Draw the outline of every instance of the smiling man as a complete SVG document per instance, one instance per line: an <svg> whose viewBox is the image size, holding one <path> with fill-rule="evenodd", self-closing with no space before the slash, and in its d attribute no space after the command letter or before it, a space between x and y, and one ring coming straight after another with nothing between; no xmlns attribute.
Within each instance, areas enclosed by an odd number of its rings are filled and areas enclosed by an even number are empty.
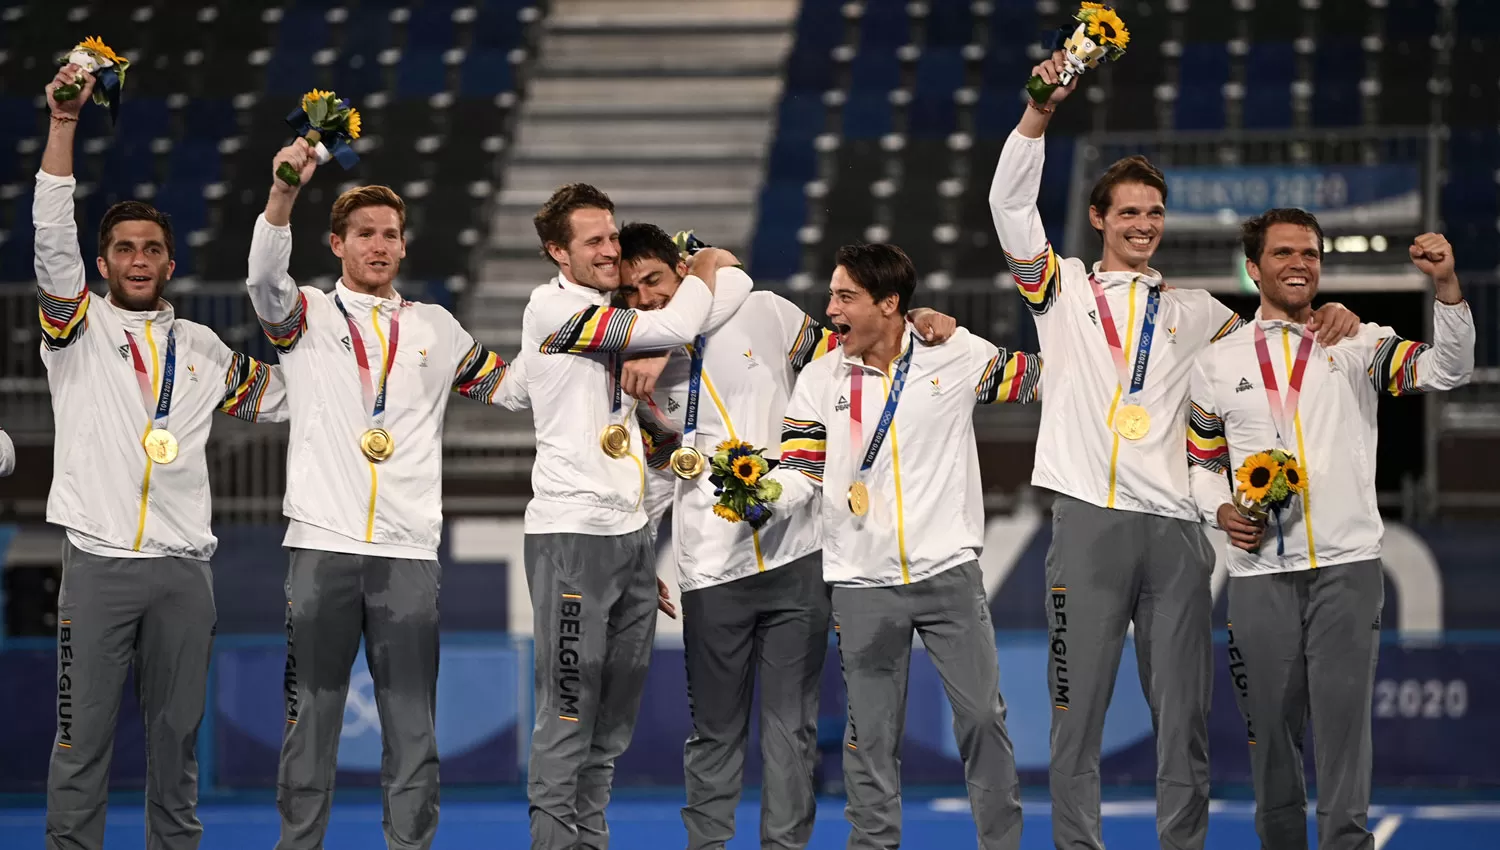
<svg viewBox="0 0 1500 850"><path fill-rule="evenodd" d="M276 796L282 822L279 850L308 850L324 845L349 678L362 635L381 721L385 838L391 850L430 847L438 823L438 749L435 734L440 569L436 554L442 530L442 432L450 393L518 410L526 405L519 372L480 345L440 306L404 300L394 288L405 251L405 203L386 186L362 186L342 193L332 207L330 247L343 272L331 292L297 285L287 272L292 247L289 220L299 189L274 178L265 210L256 222L249 259L248 291L264 331L278 349L287 380L291 419L284 512L288 518L286 722ZM275 155L270 172L287 162L306 186L317 168L316 156L301 138Z"/></svg>
<svg viewBox="0 0 1500 850"><path fill-rule="evenodd" d="M824 533L824 577L832 586L832 607L848 698L844 764L850 848L897 848L901 837L900 758L912 637L918 634L942 678L950 704L981 850L1015 850L1020 844L1022 822L1013 749L1006 732L993 627L977 557L983 545L984 514L972 413L977 404L1034 401L1042 374L1040 357L1005 351L960 328L944 345L922 345L903 319L916 286L916 272L908 256L895 245L842 246L830 284L827 316L840 333L842 347L804 368L785 412L780 465L770 474L785 490L772 508L778 521L795 522L816 511Z"/></svg>
<svg viewBox="0 0 1500 850"><path fill-rule="evenodd" d="M1170 850L1200 850L1206 838L1209 792L1207 717L1212 684L1210 579L1214 556L1201 528L1180 452L1185 441L1191 364L1207 345L1243 324L1241 317L1203 291L1168 288L1149 263L1164 233L1167 185L1160 171L1139 155L1116 161L1095 184L1089 199L1089 221L1102 240L1102 260L1092 268L1053 253L1036 207L1044 156L1043 135L1054 111L1078 84L1076 80L1040 107L1030 100L998 163L990 194L991 212L1013 276L1034 321L1049 371L1031 483L1056 493L1053 537L1047 558L1045 612L1052 636L1049 678L1053 703L1050 766L1054 841L1060 850L1102 849L1098 771L1104 723L1127 630L1134 622L1137 661L1157 740L1157 826L1161 846ZM1326 305L1310 317L1309 326L1326 345L1356 333L1358 318L1337 305ZM1064 65L1060 50L1032 71L1053 84Z"/></svg>
<svg viewBox="0 0 1500 850"><path fill-rule="evenodd" d="M1384 594L1380 558L1383 524L1375 500L1378 395L1449 390L1467 383L1474 366L1475 326L1454 270L1453 248L1434 232L1418 236L1408 251L1415 266L1432 280L1434 344L1405 341L1390 328L1366 323L1353 339L1325 349L1307 329L1320 278L1323 235L1315 216L1299 209L1272 209L1242 227L1247 271L1261 291L1261 306L1255 322L1210 345L1194 369L1189 453L1193 489L1204 518L1228 530L1230 643L1242 654L1246 670L1235 696L1247 725L1256 799L1256 827L1264 847L1291 850L1307 848L1303 740L1309 715L1316 747L1320 850L1368 850L1375 845L1367 826L1371 778L1371 702ZM1236 473L1251 455L1278 449L1296 457L1303 489L1272 514L1271 525L1242 516L1231 502ZM1246 476L1240 487L1263 491L1265 483Z"/></svg>
<svg viewBox="0 0 1500 850"><path fill-rule="evenodd" d="M714 486L703 466L721 442L734 439L774 452L797 373L838 346L839 339L785 298L759 290L721 323L710 317L708 329L688 347L672 355L656 383L637 388L649 405L643 429L652 440L651 450L653 518L672 506L671 553L679 574L689 697L694 729L683 750L687 803L682 812L690 850L722 850L735 834L735 809L740 799L754 693L759 682L762 762L760 847L776 850L798 850L808 845L814 825L819 690L827 644L831 596L822 575L822 536L817 505L761 530L714 516ZM621 230L622 296L628 306L652 311L667 305L689 270L671 236L653 224L633 223ZM948 340L956 326L951 318L926 309L913 311L910 317L921 338L934 345ZM719 280L744 275L738 268L719 268Z"/></svg>
<svg viewBox="0 0 1500 850"><path fill-rule="evenodd" d="M200 844L196 750L216 622L210 559L215 550L205 449L215 410L249 421L284 421L288 413L280 370L229 349L210 329L178 317L163 295L174 270L174 233L169 218L147 204L130 200L110 207L100 224L96 268L107 282L107 298L90 292L80 251L74 205L73 146L79 113L89 101L95 78L69 64L45 88L51 120L33 202L41 351L51 393L56 431L47 521L66 530L58 605L57 729L48 771L45 846L51 850L98 850L104 843L110 757L123 687L131 667L146 729L146 845L163 850L190 850ZM75 80L84 83L78 96L59 104L54 90ZM9 472L8 452L0 451L0 472Z"/></svg>
<svg viewBox="0 0 1500 850"><path fill-rule="evenodd" d="M654 541L645 506L647 470L634 404L623 383L627 355L678 348L702 333L713 312L732 313L750 295L749 277L728 275L716 282L716 270L729 263L725 252L710 248L695 255L687 276L660 310L640 311L611 304L620 283L620 243L609 196L589 184L561 186L535 216L534 225L542 250L559 271L554 279L534 289L522 319L522 345L528 361L525 384L531 400L537 440L530 501L525 514L525 567L534 611L536 715L528 777L533 848L606 848L609 838L605 812L610 798L615 759L625 751L633 734L653 642L659 600Z"/></svg>

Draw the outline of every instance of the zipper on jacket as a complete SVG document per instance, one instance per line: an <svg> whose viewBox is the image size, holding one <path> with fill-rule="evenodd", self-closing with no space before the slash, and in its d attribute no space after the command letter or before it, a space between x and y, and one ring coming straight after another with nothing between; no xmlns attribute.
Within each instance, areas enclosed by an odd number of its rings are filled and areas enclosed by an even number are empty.
<svg viewBox="0 0 1500 850"><path fill-rule="evenodd" d="M148 510L150 481L154 463L147 454L143 480L137 534L132 549L138 553L141 549ZM159 395L160 389L159 383L160 378L156 344L151 333L152 320L147 319L144 328L144 335L148 342L152 365L152 386ZM142 440L150 433L154 424L154 411L148 411L148 420Z"/></svg>
<svg viewBox="0 0 1500 850"><path fill-rule="evenodd" d="M1117 467L1120 442L1120 436L1113 424L1117 407L1122 398L1124 388L1117 385L1107 416L1106 426L1112 436L1112 445L1109 474L1109 486L1106 506L1112 510L1115 506L1117 483ZM1135 336L1133 332L1135 307L1134 298L1138 279L1133 279L1129 287L1128 294L1129 305L1126 325L1124 329L1127 339L1124 357L1127 363L1131 362L1133 344ZM1105 321L1101 315L1100 321Z"/></svg>
<svg viewBox="0 0 1500 850"><path fill-rule="evenodd" d="M1303 502L1303 517L1306 530L1309 562L1312 569L1318 569L1313 529L1310 492L1311 488L1310 462L1306 454L1299 409L1294 415L1294 426L1296 434L1298 460L1301 466L1304 481ZM1287 330L1283 327L1282 335L1287 381L1289 382L1293 367L1292 354Z"/></svg>

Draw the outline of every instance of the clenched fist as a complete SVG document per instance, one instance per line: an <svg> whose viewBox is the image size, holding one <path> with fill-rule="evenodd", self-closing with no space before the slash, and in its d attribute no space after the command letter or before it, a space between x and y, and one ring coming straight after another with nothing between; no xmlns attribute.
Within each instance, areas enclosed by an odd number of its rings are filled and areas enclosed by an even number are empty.
<svg viewBox="0 0 1500 850"><path fill-rule="evenodd" d="M1434 294L1438 300L1451 305L1461 303L1463 298L1455 270L1455 258L1451 245L1441 233L1424 233L1416 237L1409 249L1409 254L1414 265L1424 274L1431 278L1434 284Z"/></svg>
<svg viewBox="0 0 1500 850"><path fill-rule="evenodd" d="M45 87L45 91L51 115L58 118L76 120L84 105L91 97L95 83L95 77L77 65L69 63L61 67L51 82ZM78 96L60 103L55 98L55 92L58 88L75 82L83 84Z"/></svg>
<svg viewBox="0 0 1500 850"><path fill-rule="evenodd" d="M1046 83L1058 86L1051 95L1048 101L1048 105L1055 105L1068 97L1077 87L1079 78L1075 76L1073 80L1066 86L1058 85L1060 74L1067 69L1066 52L1062 50L1056 50L1049 59L1044 60L1032 69L1032 74L1040 77Z"/></svg>
<svg viewBox="0 0 1500 850"><path fill-rule="evenodd" d="M295 192L311 178L318 166L317 156L312 146L304 139L298 138L278 152L272 162L273 182L274 191ZM300 181L299 186L289 186L274 175L283 162L297 172Z"/></svg>

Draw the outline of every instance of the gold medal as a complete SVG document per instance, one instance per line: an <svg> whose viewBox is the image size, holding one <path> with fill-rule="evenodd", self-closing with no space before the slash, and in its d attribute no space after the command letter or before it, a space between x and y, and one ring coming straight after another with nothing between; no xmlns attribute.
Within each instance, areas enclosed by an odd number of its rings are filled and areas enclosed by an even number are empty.
<svg viewBox="0 0 1500 850"><path fill-rule="evenodd" d="M629 433L625 426L618 424L612 424L605 428L601 435L600 444L605 454L612 458L621 458L628 454L629 438Z"/></svg>
<svg viewBox="0 0 1500 850"><path fill-rule="evenodd" d="M704 455L693 447L680 447L671 454L670 463L673 472L680 478L687 480L695 479L701 474L705 466Z"/></svg>
<svg viewBox="0 0 1500 850"><path fill-rule="evenodd" d="M1118 409L1114 421L1114 429L1120 436L1133 441L1142 439L1149 433L1151 422L1150 414L1140 405L1131 404Z"/></svg>
<svg viewBox="0 0 1500 850"><path fill-rule="evenodd" d="M368 430L361 435L360 446L362 453L373 463L381 463L393 455L395 447L393 438L389 432L382 428L374 428Z"/></svg>
<svg viewBox="0 0 1500 850"><path fill-rule="evenodd" d="M856 481L850 486L847 496L849 508L854 515L864 517L869 509L869 492L864 482Z"/></svg>
<svg viewBox="0 0 1500 850"><path fill-rule="evenodd" d="M169 464L175 460L178 454L179 448L177 438L165 429L152 429L144 437L142 442L145 452L150 460L157 464Z"/></svg>

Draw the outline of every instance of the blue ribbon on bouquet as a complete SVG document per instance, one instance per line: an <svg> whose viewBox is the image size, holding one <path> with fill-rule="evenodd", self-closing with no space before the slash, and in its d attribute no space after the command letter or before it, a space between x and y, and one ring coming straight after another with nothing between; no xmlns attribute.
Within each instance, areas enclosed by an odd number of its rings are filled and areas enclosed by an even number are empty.
<svg viewBox="0 0 1500 850"><path fill-rule="evenodd" d="M321 137L321 141L334 159L346 170L350 168L359 161L359 157L350 144L347 135L341 131L329 131L313 126L305 110L300 106L287 116L286 121L294 130L299 138L304 137L313 130L317 130ZM348 108L348 99L342 99L338 102L341 108Z"/></svg>

